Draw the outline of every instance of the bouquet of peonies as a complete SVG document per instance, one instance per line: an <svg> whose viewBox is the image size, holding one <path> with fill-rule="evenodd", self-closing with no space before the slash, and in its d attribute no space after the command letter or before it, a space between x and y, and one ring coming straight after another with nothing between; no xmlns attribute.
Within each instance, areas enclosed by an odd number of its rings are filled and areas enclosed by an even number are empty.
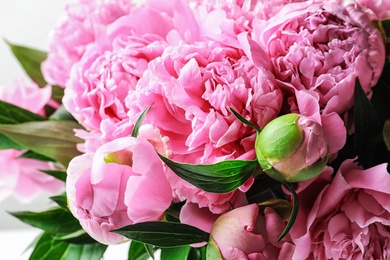
<svg viewBox="0 0 390 260"><path fill-rule="evenodd" d="M390 37L390 1L294 0L148 0L133 2L129 0L79 0L68 4L50 36L50 47L47 53L8 43L32 81L17 82L14 86L0 89L0 160L4 166L0 173L0 198L12 195L23 201L42 190L51 191L56 207L40 212L12 212L15 217L44 231L35 244L30 259L101 259L108 245L129 243L129 259L148 259L158 250L162 259L390 259L390 175L387 168L390 161L390 70L388 44Z"/></svg>

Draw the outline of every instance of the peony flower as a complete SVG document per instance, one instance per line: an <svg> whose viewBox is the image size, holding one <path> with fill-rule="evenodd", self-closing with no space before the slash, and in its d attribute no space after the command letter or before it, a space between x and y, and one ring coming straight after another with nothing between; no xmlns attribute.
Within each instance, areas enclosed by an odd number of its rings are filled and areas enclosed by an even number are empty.
<svg viewBox="0 0 390 260"><path fill-rule="evenodd" d="M157 9L155 1L149 1L148 3L132 10L131 14L123 16L108 26L105 35L101 34L101 39L90 45L78 63L73 66L65 91L63 102L65 107L89 132L79 133L80 136L87 140L85 147L96 147L103 142L111 141L119 137L129 136L136 119L130 122L127 115L128 109L125 105L125 99L135 91L135 86L147 68L150 61L161 55L168 44L168 39L178 41L192 34L177 26L179 22L187 24L182 14L177 12L186 7L182 1L175 1L175 6L180 8L170 13Z"/></svg>
<svg viewBox="0 0 390 260"><path fill-rule="evenodd" d="M65 13L56 26L52 29L49 41L49 51L47 59L42 64L41 69L46 81L53 85L65 86L70 74L71 69L74 64L79 61L89 45L95 42L101 33L105 31L106 27L120 17L129 13L131 8L131 1L123 0L99 0L95 1L87 0L79 0L74 3L67 4L65 8Z"/></svg>
<svg viewBox="0 0 390 260"><path fill-rule="evenodd" d="M258 134L255 145L257 157L260 164L264 171L271 177L280 181L295 182L307 180L316 176L322 172L328 160L328 147L325 132L319 123L305 116L297 114L286 114L275 119L265 126L263 130Z"/></svg>
<svg viewBox="0 0 390 260"><path fill-rule="evenodd" d="M390 239L390 213L388 204L390 193L388 188L390 184L390 176L387 170L387 165L383 164L364 170L351 160L345 160L333 179L331 177L332 171L325 172L299 194L301 203L299 215L290 233L292 240L296 246L296 250L293 259L388 259L390 255L390 249L389 245Z"/></svg>
<svg viewBox="0 0 390 260"><path fill-rule="evenodd" d="M347 5L353 3L358 5L365 12L369 15L370 19L375 20L380 20L390 18L390 2L387 0L353 0L355 1L347 0L339 0L343 5Z"/></svg>
<svg viewBox="0 0 390 260"><path fill-rule="evenodd" d="M0 200L4 199L9 196L12 196L24 203L29 202L36 198L41 191L45 191L53 194L57 192L64 186L63 182L40 171L41 170L53 170L57 169L53 163L20 157L27 151L22 151L11 149L5 150L0 150L0 162L8 167L3 167L0 171ZM47 86L43 88L39 88L34 82L25 82L22 80L18 80L10 87L0 87L0 100L7 102L43 116L45 115L44 107L50 101L51 95L51 87Z"/></svg>
<svg viewBox="0 0 390 260"><path fill-rule="evenodd" d="M279 85L286 94L287 100L293 102L296 90L301 91L314 92L318 95L321 112L326 114L335 112L341 115L353 106L353 97L355 82L357 77L368 96L376 83L383 69L385 54L383 41L379 32L364 13L358 10L352 5L344 7L330 1L306 1L301 3L293 3L285 5L283 9L266 22L254 25L252 40L261 46L262 63L272 70ZM294 103L287 103L291 108ZM288 99L289 95L293 99ZM259 62L255 63L259 66Z"/></svg>
<svg viewBox="0 0 390 260"><path fill-rule="evenodd" d="M252 204L234 209L220 216L213 225L211 231L209 244L207 250L209 254L213 246L217 248L223 259L229 260L238 259L291 259L295 249L288 236L284 237L281 241L276 243L277 239L283 230L284 226L282 219L275 211L270 208L266 208L263 216L259 214L259 208L257 204Z"/></svg>
<svg viewBox="0 0 390 260"><path fill-rule="evenodd" d="M126 104L129 108L129 118L136 117L149 105L153 104L144 121L151 124L160 130L161 135L169 138L168 149L172 152L171 159L181 162L210 164L229 159L255 159L254 149L255 131L238 120L231 112L229 107L233 108L243 116L262 126L277 116L281 108L282 98L281 92L272 84L272 78L268 80L269 75L260 70L256 69L244 54L235 48L225 47L216 42L206 43L199 42L194 44L183 44L166 48L161 56L150 62L147 69L136 86L136 90L127 97ZM202 191L171 173L169 178L178 200L186 200L197 204L201 207L209 207L213 213L219 214L231 208L228 201L234 202L235 193L217 194ZM250 186L252 179L242 188L243 192Z"/></svg>
<svg viewBox="0 0 390 260"><path fill-rule="evenodd" d="M109 231L134 223L149 221L157 221L163 219L164 211L170 206L172 199L172 191L164 172L162 164L151 143L142 138L122 137L103 145L94 153L88 153L74 158L70 163L67 171L68 175L66 185L69 206L73 214L79 221L84 230L98 241L104 244L116 244L127 241L127 239Z"/></svg>

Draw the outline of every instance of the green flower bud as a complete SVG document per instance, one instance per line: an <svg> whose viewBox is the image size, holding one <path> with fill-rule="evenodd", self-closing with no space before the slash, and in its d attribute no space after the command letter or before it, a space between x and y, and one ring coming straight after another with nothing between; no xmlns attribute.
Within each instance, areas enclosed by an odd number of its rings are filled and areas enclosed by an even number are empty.
<svg viewBox="0 0 390 260"><path fill-rule="evenodd" d="M314 177L321 173L325 166L328 160L328 147L325 133L321 125L315 121L305 116L297 114L286 114L275 119L266 125L262 131L258 134L255 145L256 154L260 165L269 176L279 181L295 182L304 181Z"/></svg>

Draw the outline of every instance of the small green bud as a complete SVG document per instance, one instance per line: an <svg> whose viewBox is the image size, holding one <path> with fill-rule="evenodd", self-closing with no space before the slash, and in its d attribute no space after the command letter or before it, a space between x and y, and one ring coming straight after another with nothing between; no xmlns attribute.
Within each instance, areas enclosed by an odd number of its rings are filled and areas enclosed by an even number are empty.
<svg viewBox="0 0 390 260"><path fill-rule="evenodd" d="M268 123L258 135L255 144L256 155L260 165L269 176L279 181L295 182L307 180L316 176L324 169L328 160L328 147L325 133L320 124L305 116L297 114L286 114L275 119Z"/></svg>

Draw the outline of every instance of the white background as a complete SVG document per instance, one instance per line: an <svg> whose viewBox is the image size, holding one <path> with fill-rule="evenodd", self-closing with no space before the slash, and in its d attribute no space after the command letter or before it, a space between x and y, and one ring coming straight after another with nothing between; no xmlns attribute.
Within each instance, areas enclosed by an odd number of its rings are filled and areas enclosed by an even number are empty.
<svg viewBox="0 0 390 260"><path fill-rule="evenodd" d="M65 0L0 0L0 85L9 86L17 77L27 77L19 65L17 61L12 55L10 50L3 40L5 39L12 43L26 46L46 51L48 50L48 33L57 20L59 16L63 11ZM31 227L19 221L15 218L9 215L6 211L38 211L47 209L49 206L48 194L44 194L30 204L22 204L14 199L10 198L4 201L0 201L0 259L8 259L13 260L28 259L28 254L21 255L26 248L41 231ZM127 244L123 246L110 247L104 259L126 259ZM2 164L0 167L7 167Z"/></svg>

